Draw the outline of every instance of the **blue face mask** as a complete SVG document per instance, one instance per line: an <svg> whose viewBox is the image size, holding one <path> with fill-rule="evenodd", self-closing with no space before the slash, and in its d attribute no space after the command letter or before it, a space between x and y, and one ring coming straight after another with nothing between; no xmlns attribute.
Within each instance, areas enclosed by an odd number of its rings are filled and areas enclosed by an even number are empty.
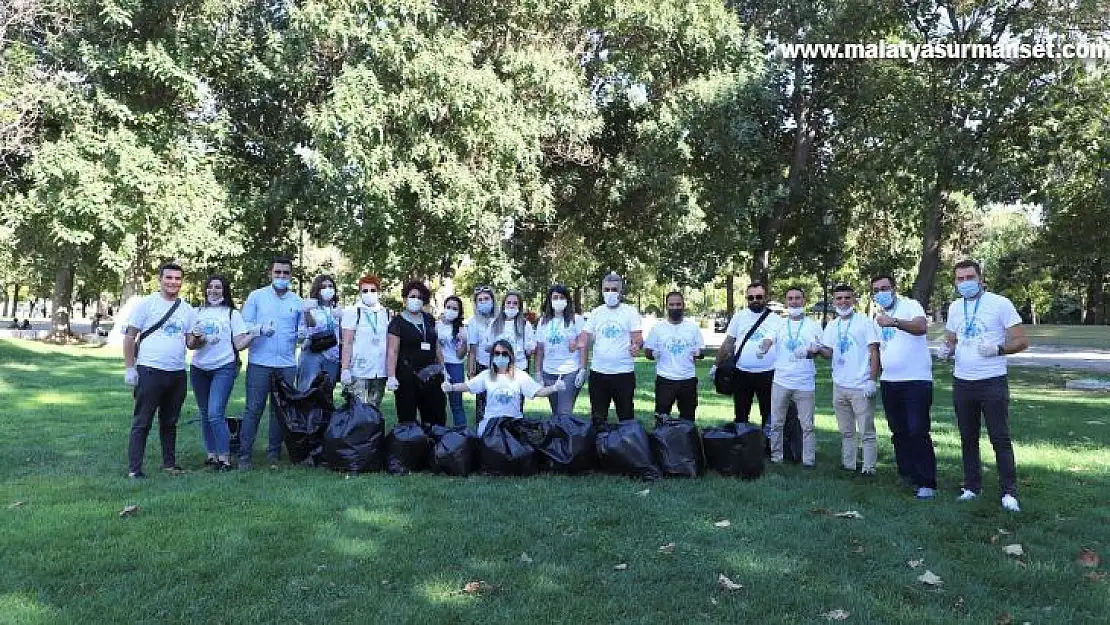
<svg viewBox="0 0 1110 625"><path fill-rule="evenodd" d="M980 291L980 285L978 281L966 280L957 284L957 289L961 296L965 298L970 298L976 296Z"/></svg>
<svg viewBox="0 0 1110 625"><path fill-rule="evenodd" d="M484 315L488 315L492 312L493 308L493 303L490 301L484 301L477 304L477 309L480 314Z"/></svg>
<svg viewBox="0 0 1110 625"><path fill-rule="evenodd" d="M509 362L509 357L504 355L493 356L492 361L496 368L504 368L508 366Z"/></svg>
<svg viewBox="0 0 1110 625"><path fill-rule="evenodd" d="M894 297L892 292L888 291L880 291L875 293L873 297L875 302L884 309L888 309L893 305Z"/></svg>
<svg viewBox="0 0 1110 625"><path fill-rule="evenodd" d="M290 285L290 278L273 278L272 284L275 289L282 290L287 290Z"/></svg>

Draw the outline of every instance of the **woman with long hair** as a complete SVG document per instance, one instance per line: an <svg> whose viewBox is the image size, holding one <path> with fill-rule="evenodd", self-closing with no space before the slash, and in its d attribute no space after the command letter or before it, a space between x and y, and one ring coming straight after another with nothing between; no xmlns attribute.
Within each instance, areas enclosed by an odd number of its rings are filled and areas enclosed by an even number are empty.
<svg viewBox="0 0 1110 625"><path fill-rule="evenodd" d="M548 397L553 416L572 416L575 403L586 375L586 362L585 351L578 349L578 340L584 324L582 316L577 314L568 290L563 284L555 284L549 288L542 307L542 313L536 333L536 371L540 373L544 384L549 385L562 378L568 381L563 390Z"/></svg>
<svg viewBox="0 0 1110 625"><path fill-rule="evenodd" d="M500 312L491 320L484 347L487 352L491 352L493 343L499 340L506 340L513 348L514 365L518 370L528 370L528 359L536 348L534 330L523 314L523 296L519 291L509 290L503 298Z"/></svg>
<svg viewBox="0 0 1110 625"><path fill-rule="evenodd" d="M445 397L441 389L443 357L436 338L435 319L423 310L431 298L430 289L420 281L411 281L404 286L405 310L392 318L388 328L387 368L388 376L386 388L395 392L395 405L399 422L415 422L418 414L422 424L444 425L446 420Z"/></svg>
<svg viewBox="0 0 1110 625"><path fill-rule="evenodd" d="M492 287L481 285L475 288L473 300L475 313L466 321L468 350L466 378L472 378L489 367L490 354L482 346L486 341L490 323L497 314L495 295ZM477 393L475 397L475 424L482 420L484 414L486 399L485 393Z"/></svg>
<svg viewBox="0 0 1110 625"><path fill-rule="evenodd" d="M453 295L446 298L440 320L436 327L438 343L441 351L448 380L461 382L466 379L463 359L467 351L467 342L463 325L463 303L459 297ZM454 426L464 426L468 423L463 403L462 393L449 393L448 398L453 420Z"/></svg>
<svg viewBox="0 0 1110 625"><path fill-rule="evenodd" d="M297 373L297 388L303 391L308 389L319 372L323 371L328 374L327 392L331 393L340 377L340 350L342 309L337 302L338 298L334 279L330 275L320 274L314 279L310 289L309 297L304 300L304 309L297 335L303 338Z"/></svg>
<svg viewBox="0 0 1110 625"><path fill-rule="evenodd" d="M478 425L477 434L481 436L490 420L496 418L523 418L522 404L525 398L549 396L564 389L566 385L561 379L549 386L541 386L527 372L516 368L513 345L506 340L500 339L494 342L491 348L491 367L477 376L462 383L443 382L442 388L445 393L456 392L487 393L486 417Z"/></svg>
<svg viewBox="0 0 1110 625"><path fill-rule="evenodd" d="M204 463L219 471L230 471L231 435L226 419L226 407L240 368L239 351L250 344L252 337L240 312L235 309L231 289L225 277L217 275L207 278L204 287L205 300L199 310L189 343L194 350L191 364L190 379L200 415L200 422L207 459Z"/></svg>

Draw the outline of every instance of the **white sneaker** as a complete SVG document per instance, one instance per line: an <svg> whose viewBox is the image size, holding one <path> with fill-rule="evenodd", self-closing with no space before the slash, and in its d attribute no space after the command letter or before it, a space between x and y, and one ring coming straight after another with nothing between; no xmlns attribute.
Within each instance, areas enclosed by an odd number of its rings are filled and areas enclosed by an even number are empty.
<svg viewBox="0 0 1110 625"><path fill-rule="evenodd" d="M971 501L977 498L977 494L975 492L965 489L961 489L961 493L956 501L963 502Z"/></svg>
<svg viewBox="0 0 1110 625"><path fill-rule="evenodd" d="M1020 507L1018 501L1014 496L1008 494L1003 496L1001 502L1002 508L1010 512L1020 512Z"/></svg>
<svg viewBox="0 0 1110 625"><path fill-rule="evenodd" d="M920 500L932 500L935 496L935 489L926 487L919 487L916 492L916 498Z"/></svg>

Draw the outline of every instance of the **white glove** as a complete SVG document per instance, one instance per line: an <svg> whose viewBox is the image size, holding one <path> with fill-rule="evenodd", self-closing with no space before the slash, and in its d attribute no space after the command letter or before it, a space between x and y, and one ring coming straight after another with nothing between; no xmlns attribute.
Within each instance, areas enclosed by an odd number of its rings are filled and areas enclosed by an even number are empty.
<svg viewBox="0 0 1110 625"><path fill-rule="evenodd" d="M448 381L444 381L441 385L441 389L446 393L452 392L453 383L452 385L452 383Z"/></svg>
<svg viewBox="0 0 1110 625"><path fill-rule="evenodd" d="M340 383L344 386L349 386L353 384L353 375L351 369L342 369L340 376Z"/></svg>
<svg viewBox="0 0 1110 625"><path fill-rule="evenodd" d="M877 392L877 383L873 380L868 380L865 384L863 390L865 397L869 398L869 399L875 396Z"/></svg>
<svg viewBox="0 0 1110 625"><path fill-rule="evenodd" d="M943 361L948 359L952 354L952 350L949 346L947 342L943 342L939 347L936 352L937 359Z"/></svg>
<svg viewBox="0 0 1110 625"><path fill-rule="evenodd" d="M809 353L807 347L803 346L799 346L794 350L793 355L798 359L808 359Z"/></svg>
<svg viewBox="0 0 1110 625"><path fill-rule="evenodd" d="M574 383L576 388L582 388L586 381L588 373L586 369L582 367L576 375Z"/></svg>
<svg viewBox="0 0 1110 625"><path fill-rule="evenodd" d="M139 375L135 367L128 367L125 371L124 381L127 386L135 387L138 383L139 379Z"/></svg>
<svg viewBox="0 0 1110 625"><path fill-rule="evenodd" d="M999 356L998 345L991 343L980 343L977 349L980 356L986 358L995 357Z"/></svg>
<svg viewBox="0 0 1110 625"><path fill-rule="evenodd" d="M396 391L399 387L399 381L394 377L388 377L386 384L386 389L390 391Z"/></svg>
<svg viewBox="0 0 1110 625"><path fill-rule="evenodd" d="M199 338L203 338L205 334L202 324L198 320L191 329L191 333L195 336Z"/></svg>
<svg viewBox="0 0 1110 625"><path fill-rule="evenodd" d="M560 378L554 382L553 387L555 391L562 391L566 389L566 383Z"/></svg>
<svg viewBox="0 0 1110 625"><path fill-rule="evenodd" d="M261 334L267 337L271 337L275 334L276 330L275 324L272 320L264 323L261 327Z"/></svg>

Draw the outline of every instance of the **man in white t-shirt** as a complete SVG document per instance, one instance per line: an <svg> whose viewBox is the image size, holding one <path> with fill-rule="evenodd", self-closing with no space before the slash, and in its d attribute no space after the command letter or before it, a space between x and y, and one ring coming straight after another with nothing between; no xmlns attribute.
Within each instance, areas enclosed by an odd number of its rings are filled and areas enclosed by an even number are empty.
<svg viewBox="0 0 1110 625"><path fill-rule="evenodd" d="M785 294L788 316L771 340L778 346L774 368L772 392L772 415L770 423L770 435L771 463L782 463L784 456L784 429L791 402L796 407L801 427L802 465L806 468L814 468L816 459L816 439L814 429L816 367L813 359L820 352L821 328L817 323L805 316L805 292L801 287L795 286L788 289Z"/></svg>
<svg viewBox="0 0 1110 625"><path fill-rule="evenodd" d="M748 422L753 399L758 401L762 426L770 425L771 409L771 395L774 373L774 365L777 355L773 342L769 339L776 334L782 322L780 317L766 308L768 293L763 283L755 282L746 288L747 307L734 314L728 326L726 337L718 353L715 367L726 366L730 358L735 358L737 370L733 392L734 418L735 422ZM757 326L745 343L744 339L753 326Z"/></svg>
<svg viewBox="0 0 1110 625"><path fill-rule="evenodd" d="M636 384L634 358L638 356L643 343L640 315L634 307L620 302L625 283L617 273L611 272L603 278L601 287L604 304L594 309L579 336L579 349L588 349L592 339L593 347L589 378L589 391L592 419L596 422L607 422L610 403L614 403L619 421L634 419L634 399Z"/></svg>
<svg viewBox="0 0 1110 625"><path fill-rule="evenodd" d="M341 383L363 402L380 409L387 381L386 365L387 343L387 331L390 320L389 311L380 304L381 279L374 275L366 275L359 279L359 301L353 314L344 315L341 323L343 346L341 353Z"/></svg>
<svg viewBox="0 0 1110 625"><path fill-rule="evenodd" d="M938 358L945 359L955 353L953 402L961 438L964 482L959 501L973 500L979 495L982 485L979 446L981 421L985 421L990 441L994 450L1002 495L1001 504L1004 509L1014 512L1021 511L1016 496L1016 466L1008 423L1009 396L1006 355L1018 353L1028 348L1028 342L1021 326L1022 321L1012 302L1004 297L984 290L980 265L974 261L964 260L955 265L956 285L961 297L949 305L945 342L938 351Z"/></svg>
<svg viewBox="0 0 1110 625"><path fill-rule="evenodd" d="M671 291L666 297L667 320L654 324L644 344L646 358L657 361L657 376L655 382L655 415L668 415L677 401L680 418L694 422L698 399L698 382L695 370L695 361L702 358L705 345L699 326L692 321L684 319L684 298L679 291Z"/></svg>
<svg viewBox="0 0 1110 625"><path fill-rule="evenodd" d="M874 397L877 392L877 379L880 373L879 348L879 330L873 319L855 313L856 297L851 286L842 284L834 287L833 296L837 319L827 325L823 333L821 354L833 360L832 375L834 384L833 405L842 439L842 468L851 471L856 471L859 445L862 437L863 461L860 473L865 476L874 476L877 459L877 444L874 420Z"/></svg>
<svg viewBox="0 0 1110 625"><path fill-rule="evenodd" d="M135 405L128 449L128 478L142 478L146 443L156 410L159 418L159 434L162 450L162 469L171 472L182 472L176 461L176 427L187 390L186 359L187 340L193 341L191 331L196 321L196 311L178 297L183 278L183 269L175 263L166 263L159 268L160 291L144 298L134 307L128 320L123 346L126 368L125 383L134 388Z"/></svg>
<svg viewBox="0 0 1110 625"><path fill-rule="evenodd" d="M917 301L896 295L894 278L887 273L872 278L872 297L881 310L874 320L880 329L881 397L889 428L899 476L914 486L918 500L932 499L936 493L936 462L933 442L930 435L931 423L930 413L933 395L932 364L927 342L927 322L923 308Z"/></svg>

